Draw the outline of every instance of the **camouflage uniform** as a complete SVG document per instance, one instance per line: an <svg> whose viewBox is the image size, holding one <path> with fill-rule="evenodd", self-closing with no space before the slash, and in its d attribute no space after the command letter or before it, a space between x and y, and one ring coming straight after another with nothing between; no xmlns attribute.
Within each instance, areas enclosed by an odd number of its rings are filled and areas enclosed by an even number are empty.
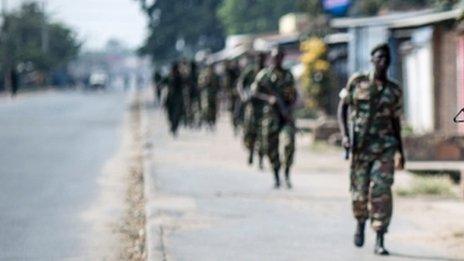
<svg viewBox="0 0 464 261"><path fill-rule="evenodd" d="M341 100L350 107L351 142L353 153L351 164L351 187L353 212L356 219L364 221L370 218L373 229L379 232L386 232L390 223L392 212L392 194L391 189L394 179L394 157L399 148L399 142L396 138L392 119L401 115L402 91L396 83L389 81L382 86L374 80L373 73L369 74L356 74L351 77L347 85L340 94Z"/></svg>
<svg viewBox="0 0 464 261"><path fill-rule="evenodd" d="M180 68L179 68L182 80L183 90L183 94L182 92L183 97L184 109L184 124L190 126L194 123L194 102L192 98L193 88L195 87L191 81L191 77L190 70L187 63L185 62L181 64Z"/></svg>
<svg viewBox="0 0 464 261"><path fill-rule="evenodd" d="M178 128L181 121L185 116L184 112L185 112L184 102L183 97L183 86L181 76L175 77L171 75L166 79L167 92L167 96L165 101L165 105L168 116L168 119L170 123L170 128L172 133L176 133Z"/></svg>
<svg viewBox="0 0 464 261"><path fill-rule="evenodd" d="M239 117L240 116L236 114L239 113L238 109L239 101L239 97L236 84L240 74L239 68L234 66L229 65L225 72L225 80L224 84L226 89L229 103L229 112L231 116L231 121L236 131L240 123Z"/></svg>
<svg viewBox="0 0 464 261"><path fill-rule="evenodd" d="M218 105L217 104L217 98L220 86L220 81L218 76L213 72L209 72L207 68L199 75L199 85L201 93L201 103L202 117L204 121L210 125L214 125L216 123L217 109Z"/></svg>
<svg viewBox="0 0 464 261"><path fill-rule="evenodd" d="M283 163L286 168L290 168L293 163L295 148L295 137L296 129L293 123L285 121L282 117L277 106L266 103L263 109L263 119L262 123L263 133L263 146L268 156L274 170L279 170L281 167L281 159L279 153L279 145L282 145L284 149L284 156ZM275 95L282 99L287 106L292 106L296 100L296 90L294 84L294 79L290 71L284 69L270 68L265 68L258 73L256 80L252 87L252 92L257 93L270 94Z"/></svg>
<svg viewBox="0 0 464 261"><path fill-rule="evenodd" d="M161 100L162 88L163 78L161 75L158 71L155 71L153 75L153 84L155 91L155 97L157 102L160 102Z"/></svg>
<svg viewBox="0 0 464 261"><path fill-rule="evenodd" d="M247 101L246 100L243 125L244 131L244 135L243 137L246 148L251 152L256 150L261 158L265 153L263 148L262 133L261 122L262 124L264 101L257 99L251 99ZM246 68L240 79L244 90L242 90L248 94L251 90L251 85L255 80L259 70L255 64Z"/></svg>
<svg viewBox="0 0 464 261"><path fill-rule="evenodd" d="M188 82L188 97L189 107L187 107L188 112L190 119L190 123L194 123L198 125L200 123L201 113L201 98L198 85L198 76L197 67L196 65L193 61L190 65L189 75Z"/></svg>

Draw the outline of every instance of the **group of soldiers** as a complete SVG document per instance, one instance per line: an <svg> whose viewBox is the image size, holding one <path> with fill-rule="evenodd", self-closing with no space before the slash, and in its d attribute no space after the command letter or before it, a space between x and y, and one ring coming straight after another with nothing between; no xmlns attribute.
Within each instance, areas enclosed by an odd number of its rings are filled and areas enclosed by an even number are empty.
<svg viewBox="0 0 464 261"><path fill-rule="evenodd" d="M297 99L297 93L292 73L283 67L284 53L279 49L273 49L268 60L268 54L258 53L254 55L254 60L241 70L236 60L226 62L223 76L216 74L213 63L208 63L197 78L195 63L173 64L169 76L164 80L155 75L155 82L164 83L167 89L165 106L171 126L171 131L175 134L181 120L187 125L204 122L211 126L215 125L218 108L218 95L221 89L226 93L228 107L233 127L237 134L241 128L244 143L248 151L248 163L252 166L256 153L259 158L259 167L263 168L263 160L267 156L273 171L275 188L281 187L280 173L283 169L286 186L291 189L290 170L294 160L296 126L292 114L292 109ZM384 245L384 236L387 232L392 214L392 196L391 187L393 183L395 167L403 170L405 162L401 133L402 92L400 87L388 78L387 74L391 59L390 49L387 44L382 44L372 49L371 58L373 68L371 72L354 74L340 93L339 120L343 139L342 144L347 151L347 158L351 158L350 181L353 214L357 221L353 244L361 248L364 244L365 224L369 218L376 235L375 253L381 255L389 255ZM284 156L279 154L282 147ZM395 155L399 155L396 163Z"/></svg>
<svg viewBox="0 0 464 261"><path fill-rule="evenodd" d="M199 74L197 62L191 61L183 60L180 62L174 62L171 66L169 74L163 77L158 71L154 73L154 83L156 100L159 104L164 100L164 106L170 126L170 130L173 135L177 135L178 130L181 125L193 128L200 127L205 124L211 127L215 126L218 109L218 94L221 86L219 77L214 71L213 64L208 64Z"/></svg>
<svg viewBox="0 0 464 261"><path fill-rule="evenodd" d="M280 173L283 169L286 187L291 189L290 171L293 161L295 149L295 137L296 129L292 115L292 110L297 98L297 94L293 77L290 71L283 67L284 52L277 48L270 53L270 60L268 53L259 53L249 54L247 64L240 67L239 60L228 60L223 65L223 73L218 74L215 69L216 64L210 62L205 64L198 74L196 62L174 62L168 75L164 77L158 73L154 73L154 81L155 91L158 102L162 100L163 89L165 89L164 107L166 112L172 134L176 135L180 124L191 127L199 127L205 124L212 129L215 125L220 105L219 93L223 93L225 98L224 103L230 116L232 126L236 135L241 131L244 144L248 152L248 164L253 165L256 153L259 158L259 167L263 170L264 160L267 156L273 171L275 188L280 188L281 184ZM282 147L284 155L279 154Z"/></svg>

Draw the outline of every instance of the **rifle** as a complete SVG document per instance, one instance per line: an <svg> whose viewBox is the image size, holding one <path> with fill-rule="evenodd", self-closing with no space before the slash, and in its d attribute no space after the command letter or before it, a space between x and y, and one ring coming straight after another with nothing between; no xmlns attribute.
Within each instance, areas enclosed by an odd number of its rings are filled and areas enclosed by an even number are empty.
<svg viewBox="0 0 464 261"><path fill-rule="evenodd" d="M348 138L349 136L350 142L350 147L345 147L345 160L351 159L350 158L350 154L351 156L353 152L353 148L355 148L356 144L354 132L354 124L352 123L350 123L349 132L350 132Z"/></svg>
<svg viewBox="0 0 464 261"><path fill-rule="evenodd" d="M349 147L345 147L345 158L344 156L345 160L349 160L350 156L350 152L351 154L350 149Z"/></svg>
<svg viewBox="0 0 464 261"><path fill-rule="evenodd" d="M296 126L291 111L279 95L275 95L275 92L271 91L271 95L276 98L276 105L278 109L278 111L283 120L293 126ZM256 93L252 96L257 99L268 102L269 100L270 95L263 94L259 93Z"/></svg>

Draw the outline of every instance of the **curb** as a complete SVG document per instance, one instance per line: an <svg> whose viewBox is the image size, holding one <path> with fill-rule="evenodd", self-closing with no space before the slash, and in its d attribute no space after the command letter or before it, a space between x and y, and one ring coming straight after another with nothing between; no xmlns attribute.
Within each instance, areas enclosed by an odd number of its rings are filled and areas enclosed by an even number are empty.
<svg viewBox="0 0 464 261"><path fill-rule="evenodd" d="M152 261L166 261L167 259L164 253L164 244L162 241L163 233L162 228L156 221L154 217L157 213L153 213L151 206L156 193L155 182L151 174L153 171L153 163L152 158L153 154L152 134L149 126L147 102L150 100L147 97L148 91L140 90L140 100L142 104L141 109L141 128L143 140L143 169L144 189L145 211L145 254L146 260Z"/></svg>

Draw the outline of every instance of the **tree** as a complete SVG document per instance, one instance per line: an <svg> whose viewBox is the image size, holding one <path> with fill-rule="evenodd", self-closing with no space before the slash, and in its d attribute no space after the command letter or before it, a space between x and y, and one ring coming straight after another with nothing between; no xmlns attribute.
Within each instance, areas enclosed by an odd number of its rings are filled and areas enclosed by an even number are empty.
<svg viewBox="0 0 464 261"><path fill-rule="evenodd" d="M298 6L298 7L306 12L312 17L316 17L320 16L324 14L322 3L322 1L320 0L308 0L304 1L299 1Z"/></svg>
<svg viewBox="0 0 464 261"><path fill-rule="evenodd" d="M431 8L435 7L441 9L447 9L452 7L452 5L456 4L459 0L410 0L406 1L402 0L356 0L351 10L351 15L375 15L379 13L382 9L387 10L393 10L397 11L404 10L413 10L418 9Z"/></svg>
<svg viewBox="0 0 464 261"><path fill-rule="evenodd" d="M300 48L302 52L301 61L304 65L305 70L304 73L303 83L308 96L306 104L307 108L312 109L322 109L327 108L329 102L328 99L328 94L330 86L328 79L328 73L330 68L330 64L327 60L327 52L328 48L322 39L314 36L301 43Z"/></svg>
<svg viewBox="0 0 464 261"><path fill-rule="evenodd" d="M27 64L35 70L44 73L48 73L53 70L68 64L70 60L76 57L80 49L81 44L77 40L75 33L65 25L60 23L50 22L48 17L43 12L37 3L32 2L22 5L19 10L6 14L5 21L2 27L0 51L1 49L3 60L2 66L4 69L15 67L20 64ZM44 42L43 38L44 28L48 37L48 41Z"/></svg>
<svg viewBox="0 0 464 261"><path fill-rule="evenodd" d="M224 44L224 35L222 26L215 14L220 2L216 0L162 0L152 1L149 5L146 0L139 0L142 8L147 14L149 18L149 35L139 53L150 55L155 63L161 63L183 56L191 56L197 51L201 49L209 49L212 51L220 50Z"/></svg>
<svg viewBox="0 0 464 261"><path fill-rule="evenodd" d="M278 21L280 17L290 12L303 11L304 1L286 0L224 0L219 9L218 14L228 34L237 34L260 33L274 31L278 30Z"/></svg>

